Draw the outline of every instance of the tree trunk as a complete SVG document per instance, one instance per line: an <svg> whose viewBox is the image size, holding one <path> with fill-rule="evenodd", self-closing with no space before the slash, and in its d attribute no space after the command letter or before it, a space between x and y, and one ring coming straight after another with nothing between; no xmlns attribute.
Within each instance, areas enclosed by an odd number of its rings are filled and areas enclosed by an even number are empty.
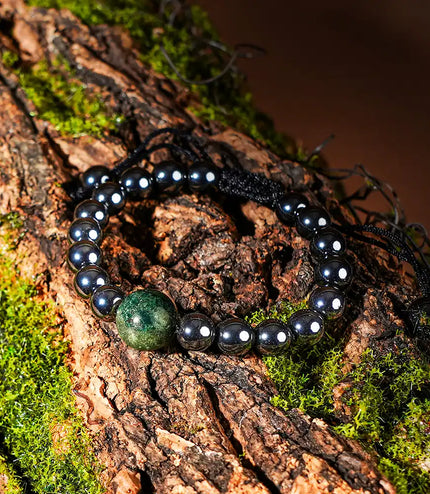
<svg viewBox="0 0 430 494"><path fill-rule="evenodd" d="M277 392L260 357L253 354L242 359L213 353L141 352L126 347L119 338L114 323L102 322L93 316L87 303L74 292L72 274L66 265L67 231L72 213L68 196L58 184L70 181L93 164L114 164L150 132L161 127L183 125L206 139L214 156L225 147L236 154L244 169L262 173L292 188L307 190L313 200L321 202L338 218L344 216L328 184L297 164L281 160L262 145L233 130L213 123L208 128L186 109L192 97L186 88L161 76L144 66L127 35L107 25L89 29L69 12L28 8L19 0L5 0L0 9L2 47L15 50L28 66L47 58L52 64L60 54L76 72L76 77L104 99L106 105L126 119L119 135L70 137L59 133L53 125L34 116L34 106L20 87L18 77L3 63L0 69L0 212L19 211L24 219L26 233L18 249L26 254L21 269L32 275L44 273L46 295L55 300L66 322L65 331L71 342L70 364L75 375L74 390L97 456L103 466L102 479L110 493L158 492L163 493L293 493L393 493L394 488L377 469L374 458L356 443L337 436L323 420L311 418L294 409L287 412L270 404ZM128 291L140 286L152 286L169 293L181 310L200 310L213 315L215 321L232 313L243 315L286 298L296 304L310 291L312 271L307 242L281 223L270 209L251 203L227 202L215 196L185 194L162 201L150 200L142 204L128 204L125 211L109 225L103 248L110 276ZM393 316L392 297L404 300L412 293L411 282L382 251L355 243L350 244L358 268L349 311L339 330L351 334L343 355L346 362L358 362L363 351L373 344L385 349L397 343L389 327L404 324Z"/></svg>

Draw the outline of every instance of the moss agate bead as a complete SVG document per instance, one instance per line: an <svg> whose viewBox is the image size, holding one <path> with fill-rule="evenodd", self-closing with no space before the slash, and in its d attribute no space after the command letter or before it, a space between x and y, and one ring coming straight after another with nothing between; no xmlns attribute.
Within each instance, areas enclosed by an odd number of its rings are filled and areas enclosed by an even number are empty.
<svg viewBox="0 0 430 494"><path fill-rule="evenodd" d="M145 289L136 291L127 296L122 302L117 311L116 320L118 331L120 336L127 345L133 348L146 351L159 349L168 345L172 339L176 328L178 317L175 305L170 298L160 291L152 289Z"/></svg>

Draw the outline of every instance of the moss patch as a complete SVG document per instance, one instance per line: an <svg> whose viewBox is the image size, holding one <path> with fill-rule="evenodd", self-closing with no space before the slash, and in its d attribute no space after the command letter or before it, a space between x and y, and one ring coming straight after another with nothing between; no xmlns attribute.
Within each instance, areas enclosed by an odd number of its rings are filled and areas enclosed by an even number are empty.
<svg viewBox="0 0 430 494"><path fill-rule="evenodd" d="M6 459L0 455L0 492L7 494L22 494L23 490L17 477L8 463Z"/></svg>
<svg viewBox="0 0 430 494"><path fill-rule="evenodd" d="M19 66L19 60L16 54L6 50L2 55L3 63L14 71L18 78L20 85L26 93L27 97L33 102L37 110L34 116L49 122L63 135L70 135L75 137L85 135L100 137L106 133L115 129L123 120L119 115L111 113L98 95L94 95L82 83L77 80L73 71L64 59L58 58L51 65L45 60L29 68Z"/></svg>
<svg viewBox="0 0 430 494"><path fill-rule="evenodd" d="M324 418L339 434L358 441L368 450L376 454L381 469L396 486L399 494L422 494L430 492L430 402L428 398L430 389L430 367L425 361L411 356L406 348L402 347L399 339L399 351L378 355L369 348L365 351L359 364L347 368L343 359L344 340L333 333L334 328L329 326L322 341L305 353L292 351L289 355L264 358L269 374L276 384L280 393L272 399L273 404L286 409L298 408L312 417ZM255 312L248 320L256 324L268 317L278 316L285 321L295 310L304 306L285 305L267 315L262 311Z"/></svg>
<svg viewBox="0 0 430 494"><path fill-rule="evenodd" d="M181 74L191 80L203 80L218 74L225 64L225 57L220 56L220 52L210 50L201 40L219 41L219 37L209 20L207 14L197 6L193 6L183 15L176 18L174 26L168 24L168 13L164 18L158 15L159 2L152 2L148 0L85 0L78 2L74 0L28 0L29 5L48 8L67 8L88 25L107 24L121 26L128 30L140 49L142 60L150 65L157 71L173 79L179 80L162 53L160 46L161 43ZM191 90L200 98L200 103L189 109L205 121L215 120L237 129L256 139L261 140L282 157L297 157L297 150L293 140L276 131L271 119L256 109L242 75L235 72L228 74L220 80L210 85L192 85Z"/></svg>
<svg viewBox="0 0 430 494"><path fill-rule="evenodd" d="M30 480L32 491L40 493L101 494L103 490L98 480L99 470L81 419L77 414L74 398L71 393L71 371L66 367L65 360L69 345L64 341L54 305L43 300L38 294L37 283L23 279L16 264L12 260L6 249L2 249L0 256L0 434L3 448L22 474ZM2 241L4 230L11 227L3 218ZM17 487L10 487L9 493L20 492Z"/></svg>

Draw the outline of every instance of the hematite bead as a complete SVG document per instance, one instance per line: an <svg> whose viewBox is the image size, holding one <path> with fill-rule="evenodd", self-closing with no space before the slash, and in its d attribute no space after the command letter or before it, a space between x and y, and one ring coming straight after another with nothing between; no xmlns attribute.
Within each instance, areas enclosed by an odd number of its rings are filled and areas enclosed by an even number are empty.
<svg viewBox="0 0 430 494"><path fill-rule="evenodd" d="M124 298L124 293L117 287L109 285L105 285L96 289L93 294L91 300L91 306L94 313L98 317L107 320L113 320L120 305Z"/></svg>
<svg viewBox="0 0 430 494"><path fill-rule="evenodd" d="M215 328L213 323L210 318L200 313L192 313L184 316L181 321L176 333L177 338L180 345L187 350L204 351L212 344L215 338Z"/></svg>
<svg viewBox="0 0 430 494"><path fill-rule="evenodd" d="M95 188L104 183L108 182L110 179L110 173L109 169L104 166L99 165L97 166L93 166L83 173L82 178L82 184L85 189L91 189Z"/></svg>
<svg viewBox="0 0 430 494"><path fill-rule="evenodd" d="M117 328L120 336L128 346L141 350L155 350L167 346L174 335L178 319L177 311L173 302L168 296L157 290L147 289L134 292L126 297L118 308L116 319Z"/></svg>
<svg viewBox="0 0 430 494"><path fill-rule="evenodd" d="M90 265L83 268L76 273L74 280L74 285L75 289L80 296L84 298L87 298L98 288L109 284L109 278L107 273L103 269L98 266L94 265Z"/></svg>
<svg viewBox="0 0 430 494"><path fill-rule="evenodd" d="M109 214L115 214L119 212L124 206L126 201L125 198L125 191L123 187L119 184L112 182L106 182L93 191L92 198L97 201L105 205Z"/></svg>
<svg viewBox="0 0 430 494"><path fill-rule="evenodd" d="M99 265L102 258L100 248L93 242L84 240L75 243L70 246L68 253L68 261L71 268L76 271L88 265Z"/></svg>
<svg viewBox="0 0 430 494"><path fill-rule="evenodd" d="M193 191L207 191L210 187L218 185L219 180L219 171L211 162L204 161L194 163L190 166L188 174L188 180L189 188Z"/></svg>
<svg viewBox="0 0 430 494"><path fill-rule="evenodd" d="M353 275L353 271L352 267L348 261L341 257L332 257L323 260L317 265L315 270L317 283L324 286L333 286L339 288L346 288L351 283Z"/></svg>
<svg viewBox="0 0 430 494"><path fill-rule="evenodd" d="M99 225L96 221L91 218L81 218L73 221L69 229L68 234L68 238L70 243L74 243L83 240L88 240L98 244L102 241L102 231Z"/></svg>
<svg viewBox="0 0 430 494"><path fill-rule="evenodd" d="M331 227L327 227L316 233L313 237L310 244L310 249L313 256L317 258L321 258L336 255L341 255L345 253L346 249L346 242L342 234L336 229Z"/></svg>
<svg viewBox="0 0 430 494"><path fill-rule="evenodd" d="M303 345L312 345L318 342L323 335L324 331L323 318L318 312L310 309L303 309L293 313L288 322L288 326L296 338L295 343L300 346Z"/></svg>
<svg viewBox="0 0 430 494"><path fill-rule="evenodd" d="M218 346L222 352L231 355L243 355L249 351L253 345L255 340L255 332L246 322L238 318L230 318L218 324L217 328L218 330L218 337L217 342Z"/></svg>
<svg viewBox="0 0 430 494"><path fill-rule="evenodd" d="M152 190L153 186L153 179L150 173L146 170L140 167L135 166L123 172L120 178L119 183L124 187L127 192L127 197L135 200L144 198L148 196Z"/></svg>
<svg viewBox="0 0 430 494"><path fill-rule="evenodd" d="M87 199L78 204L74 212L74 219L83 218L91 218L98 222L101 228L103 228L108 224L109 216L105 205L93 199Z"/></svg>
<svg viewBox="0 0 430 494"><path fill-rule="evenodd" d="M184 184L186 180L186 173L184 168L181 164L174 161L165 161L155 165L153 173L154 178L157 188L160 192L173 193L179 190Z"/></svg>
<svg viewBox="0 0 430 494"><path fill-rule="evenodd" d="M270 355L276 355L285 352L290 346L292 339L292 334L288 326L281 321L274 319L268 319L259 324L255 329L257 338L257 349L261 354Z"/></svg>
<svg viewBox="0 0 430 494"><path fill-rule="evenodd" d="M336 288L328 287L319 287L312 292L309 298L309 308L317 311L323 314L327 319L335 319L341 316L345 307L345 298L342 292Z"/></svg>
<svg viewBox="0 0 430 494"><path fill-rule="evenodd" d="M297 217L298 212L303 208L307 207L309 203L308 199L302 194L291 192L293 193L286 194L279 199L278 200L276 206L276 211L277 215L281 220L284 223L288 225L294 225Z"/></svg>
<svg viewBox="0 0 430 494"><path fill-rule="evenodd" d="M301 208L298 212L297 217L296 227L299 234L304 238L309 239L316 233L322 229L326 227L330 226L331 222L330 216L326 210L320 207L314 206L310 206L305 208Z"/></svg>

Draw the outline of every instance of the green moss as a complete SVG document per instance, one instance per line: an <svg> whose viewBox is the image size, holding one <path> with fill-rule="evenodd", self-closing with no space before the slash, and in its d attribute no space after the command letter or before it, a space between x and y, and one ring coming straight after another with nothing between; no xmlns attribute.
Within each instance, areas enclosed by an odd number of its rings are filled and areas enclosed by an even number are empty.
<svg viewBox="0 0 430 494"><path fill-rule="evenodd" d="M9 256L5 248L0 255L0 436L2 440L1 448L7 452L24 476L30 480L32 489L36 493L79 493L100 494L103 490L98 480L99 470L81 419L76 410L74 398L71 393L72 374L65 364L68 347L62 336L54 304L42 300L38 294L37 282L29 281L21 277L18 268ZM10 223L4 223L2 229L10 228Z"/></svg>
<svg viewBox="0 0 430 494"><path fill-rule="evenodd" d="M12 68L27 96L33 103L37 110L34 116L49 122L63 135L70 135L75 137L85 135L100 137L106 133L115 129L122 121L121 117L108 111L106 106L100 97L91 93L87 87L77 80L75 74L64 59L59 58L51 65L45 60L29 68L17 65L18 59L16 55L8 51L4 51L2 55L3 61L8 67Z"/></svg>
<svg viewBox="0 0 430 494"><path fill-rule="evenodd" d="M225 57L220 56L220 52L209 50L208 46L196 41L198 39L219 41L218 35L210 22L206 13L197 6L192 6L189 11L189 15L178 16L173 27L167 21L167 13L164 18L158 15L159 2L152 2L148 0L87 0L79 2L72 0L28 0L29 5L48 8L67 8L88 25L105 24L121 26L127 29L140 48L142 60L150 65L157 71L173 79L179 79L161 52L161 43L181 74L192 80L202 80L218 74L225 64ZM263 141L282 157L296 157L296 147L293 140L276 131L271 119L256 109L251 95L247 90L243 76L237 73L230 73L218 81L209 85L192 85L191 89L198 97L201 102L190 107L193 112L205 121L215 120L235 128L256 139Z"/></svg>
<svg viewBox="0 0 430 494"><path fill-rule="evenodd" d="M285 409L298 408L313 417L323 418L341 435L358 441L368 450L376 454L381 468L394 483L400 494L423 493L430 492L430 401L425 397L430 385L430 368L425 361L411 356L406 348L380 356L368 348L363 354L359 364L347 367L343 359L344 340L331 332L335 329L328 326L324 339L306 353L292 351L288 355L264 358L269 374L276 384L280 394L272 398L272 403ZM267 317L277 316L285 320L294 311L304 305L294 306L286 304L267 315L259 310L247 319L253 323L259 323Z"/></svg>
<svg viewBox="0 0 430 494"><path fill-rule="evenodd" d="M0 492L7 494L21 494L23 491L19 481L10 464L8 464L7 459L0 455Z"/></svg>

